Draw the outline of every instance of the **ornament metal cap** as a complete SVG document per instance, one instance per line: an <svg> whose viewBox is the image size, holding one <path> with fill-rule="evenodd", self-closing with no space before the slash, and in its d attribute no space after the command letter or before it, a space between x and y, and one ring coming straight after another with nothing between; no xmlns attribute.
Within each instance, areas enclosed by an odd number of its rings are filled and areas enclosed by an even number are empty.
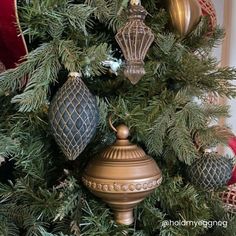
<svg viewBox="0 0 236 236"><path fill-rule="evenodd" d="M112 127L117 133L117 139L115 143L107 148L90 162L85 170L82 178L85 185L93 194L101 198L113 209L116 222L122 224L129 225L133 223L133 208L160 185L162 178L161 172L156 163L152 158L146 155L143 149L132 143L127 139L129 135L129 131L128 127L124 125L121 125L116 128Z"/></svg>
<svg viewBox="0 0 236 236"><path fill-rule="evenodd" d="M68 77L76 77L74 78L78 77L82 77L82 74L78 72L70 72L68 75Z"/></svg>
<svg viewBox="0 0 236 236"><path fill-rule="evenodd" d="M130 4L133 5L141 5L141 0L130 0Z"/></svg>

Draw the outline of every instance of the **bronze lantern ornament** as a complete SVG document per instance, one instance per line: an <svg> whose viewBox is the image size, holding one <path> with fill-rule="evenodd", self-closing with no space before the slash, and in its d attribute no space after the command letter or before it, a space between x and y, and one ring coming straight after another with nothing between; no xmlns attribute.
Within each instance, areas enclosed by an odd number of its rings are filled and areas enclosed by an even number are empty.
<svg viewBox="0 0 236 236"><path fill-rule="evenodd" d="M146 55L148 50L152 43L154 39L154 35L149 27L144 24L144 20L147 14L147 12L141 4L139 0L131 0L130 5L128 21L123 28L120 29L116 35L116 40L121 48L125 58L126 62L126 67L124 71L124 75L130 80L132 84L136 84L141 78L145 74L144 65L144 59Z"/></svg>
<svg viewBox="0 0 236 236"><path fill-rule="evenodd" d="M133 208L160 185L162 178L162 174L155 161L151 157L147 156L141 148L133 144L127 139L129 135L129 131L128 127L124 125L121 125L116 128L117 134L117 139L115 143L107 148L90 162L86 168L82 180L86 187L95 195L103 199L113 210L115 219L118 224L122 224L129 225L133 223Z"/></svg>

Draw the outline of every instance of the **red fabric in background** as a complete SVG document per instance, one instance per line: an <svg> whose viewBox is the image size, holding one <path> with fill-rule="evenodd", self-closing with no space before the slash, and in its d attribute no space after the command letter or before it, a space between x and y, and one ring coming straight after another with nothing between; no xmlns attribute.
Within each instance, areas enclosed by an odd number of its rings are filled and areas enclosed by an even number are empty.
<svg viewBox="0 0 236 236"><path fill-rule="evenodd" d="M231 148L235 155L236 155L236 137L233 137L229 139L228 144L230 148ZM228 182L227 185L231 185L235 183L236 183L236 165L233 170L231 178Z"/></svg>
<svg viewBox="0 0 236 236"><path fill-rule="evenodd" d="M17 0L0 0L0 61L5 65L6 69L13 68L14 68L21 58L27 54L27 48L24 39L23 35L21 33L19 24L17 19L18 19L17 11L16 6L17 6L16 1Z"/></svg>

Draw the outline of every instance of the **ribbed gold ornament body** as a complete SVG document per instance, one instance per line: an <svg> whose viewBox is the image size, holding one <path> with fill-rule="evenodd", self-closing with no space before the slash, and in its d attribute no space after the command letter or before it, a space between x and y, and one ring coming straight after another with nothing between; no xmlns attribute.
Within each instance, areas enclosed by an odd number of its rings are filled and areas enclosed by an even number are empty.
<svg viewBox="0 0 236 236"><path fill-rule="evenodd" d="M200 21L202 12L201 11L201 7L198 1L199 0L168 0L167 3L169 13L171 18L171 22L173 26L177 32L181 37L184 37L190 33L196 27L199 22Z"/></svg>
<svg viewBox="0 0 236 236"><path fill-rule="evenodd" d="M143 150L136 145L130 143L128 139L129 131L127 127L122 125L117 128L117 141L111 146L107 148L97 157L92 160L87 167L83 176L83 182L93 194L101 198L113 209L116 223L128 225L133 223L133 208L157 187L160 185L162 179L161 172L156 163L151 157L147 156Z"/></svg>

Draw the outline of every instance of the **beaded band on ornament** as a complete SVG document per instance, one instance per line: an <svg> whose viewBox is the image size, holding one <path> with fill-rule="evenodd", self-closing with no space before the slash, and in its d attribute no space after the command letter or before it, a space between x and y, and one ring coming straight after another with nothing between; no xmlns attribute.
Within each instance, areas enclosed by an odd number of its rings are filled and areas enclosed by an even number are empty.
<svg viewBox="0 0 236 236"><path fill-rule="evenodd" d="M121 183L117 183L115 182L111 184L112 183L107 183L101 184L103 183L97 183L84 177L82 179L84 183L89 189L104 192L119 192L121 193L126 192L124 193L131 192L140 192L144 191L151 190L157 187L161 184L162 180L162 178L150 180L146 182L125 184Z"/></svg>

